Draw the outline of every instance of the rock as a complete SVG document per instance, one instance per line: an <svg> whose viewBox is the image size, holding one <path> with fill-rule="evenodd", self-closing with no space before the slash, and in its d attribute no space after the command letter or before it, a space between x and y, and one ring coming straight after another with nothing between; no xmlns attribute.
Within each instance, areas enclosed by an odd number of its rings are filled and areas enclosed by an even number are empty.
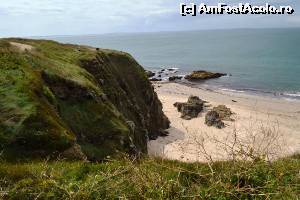
<svg viewBox="0 0 300 200"><path fill-rule="evenodd" d="M145 70L145 72L148 78L152 78L151 77L155 76L155 73L151 71L147 70Z"/></svg>
<svg viewBox="0 0 300 200"><path fill-rule="evenodd" d="M169 81L181 80L183 78L180 76L171 76L173 77L169 77Z"/></svg>
<svg viewBox="0 0 300 200"><path fill-rule="evenodd" d="M153 81L162 81L162 79L160 78L151 78L148 80Z"/></svg>
<svg viewBox="0 0 300 200"><path fill-rule="evenodd" d="M232 102L236 103L237 101L236 100L232 100Z"/></svg>
<svg viewBox="0 0 300 200"><path fill-rule="evenodd" d="M218 106L213 108L212 110L218 113L221 120L229 121L233 121L233 119L231 119L231 115L234 114L230 109L231 108L229 108L224 105L220 105Z"/></svg>
<svg viewBox="0 0 300 200"><path fill-rule="evenodd" d="M205 80L209 79L218 78L226 75L227 74L220 73L216 73L205 71L195 71L189 75L185 76L185 80L186 79L190 81L194 81Z"/></svg>
<svg viewBox="0 0 300 200"><path fill-rule="evenodd" d="M181 118L188 120L198 117L198 114L203 110L204 102L199 97L195 96L190 96L187 103L183 103L177 102L173 105L177 108L178 112L181 112Z"/></svg>
<svg viewBox="0 0 300 200"><path fill-rule="evenodd" d="M181 116L183 119L190 120L190 119L198 117L198 114L203 110L203 106L198 104L187 103L182 105L181 110L182 115Z"/></svg>
<svg viewBox="0 0 300 200"><path fill-rule="evenodd" d="M177 102L173 104L175 108L176 107L179 113L181 110L181 108L184 103Z"/></svg>
<svg viewBox="0 0 300 200"><path fill-rule="evenodd" d="M61 155L62 157L67 159L68 160L87 160L87 159L86 155L82 152L80 145L76 144L75 143L72 147L64 151Z"/></svg>
<svg viewBox="0 0 300 200"><path fill-rule="evenodd" d="M222 120L228 121L232 121L234 120L230 118L233 113L234 112L231 112L230 108L228 108L224 105L220 105L216 107L215 107L210 111L206 114L205 119L205 124L207 124L209 126L213 126L220 129L225 127L225 125L223 121Z"/></svg>
<svg viewBox="0 0 300 200"><path fill-rule="evenodd" d="M188 103L197 104L202 105L206 102L202 100L197 96L190 96L188 99Z"/></svg>
<svg viewBox="0 0 300 200"><path fill-rule="evenodd" d="M205 119L205 124L208 126L213 126L219 129L224 128L225 126L224 122L221 121L219 114L215 111L210 111L206 114Z"/></svg>

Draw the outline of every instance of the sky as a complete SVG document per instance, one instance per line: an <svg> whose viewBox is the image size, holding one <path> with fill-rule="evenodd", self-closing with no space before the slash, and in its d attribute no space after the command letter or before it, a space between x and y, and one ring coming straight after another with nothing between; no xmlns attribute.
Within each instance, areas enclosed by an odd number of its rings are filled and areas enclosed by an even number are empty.
<svg viewBox="0 0 300 200"><path fill-rule="evenodd" d="M245 2L244 0L240 0L216 1L217 0L201 1L171 0L0 0L0 37L40 36L63 35L75 35L132 32L145 32L178 31L212 29L254 28L275 28L300 27L300 0L271 0L267 1L257 0L245 1L255 5L259 5L263 3L269 3L276 6L280 6L291 5L296 12L292 15L282 15L278 16L266 15L203 15L194 17L190 16L184 17L180 16L180 3L209 3L211 6L220 2L230 5Z"/></svg>

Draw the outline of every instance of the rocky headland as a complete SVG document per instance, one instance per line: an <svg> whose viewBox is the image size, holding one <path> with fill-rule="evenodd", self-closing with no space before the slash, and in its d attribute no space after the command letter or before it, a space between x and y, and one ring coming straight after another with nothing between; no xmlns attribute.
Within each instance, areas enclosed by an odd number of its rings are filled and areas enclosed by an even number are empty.
<svg viewBox="0 0 300 200"><path fill-rule="evenodd" d="M153 87L148 79L149 75L144 70L129 54L122 52L82 46L58 43L53 41L18 39L0 39L0 48L0 139L2 156L7 158L54 157L63 157L75 159L101 160L108 156L117 156L124 153L138 156L147 152L147 143L149 139L154 139L161 135L165 135L165 131L169 126L169 121L162 111L162 106Z"/></svg>

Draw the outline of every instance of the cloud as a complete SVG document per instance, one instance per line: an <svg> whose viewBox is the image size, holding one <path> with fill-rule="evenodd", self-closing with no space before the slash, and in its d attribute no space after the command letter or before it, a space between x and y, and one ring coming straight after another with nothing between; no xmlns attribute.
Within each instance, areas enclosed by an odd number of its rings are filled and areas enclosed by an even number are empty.
<svg viewBox="0 0 300 200"><path fill-rule="evenodd" d="M270 16L259 16L259 20L256 16L230 16L226 15L189 17L182 17L179 13L179 4L182 2L191 2L187 0L85 0L23 0L11 0L0 3L0 21L2 28L0 31L0 36L49 35L53 34L58 35L82 34L95 33L122 32L157 31L176 30L205 29L225 28L266 27L300 27L299 14L300 5L299 1L289 0L269 0L269 4L280 5L292 5L296 11L293 16L282 16L278 17ZM243 0L229 0L225 3L232 4L236 4L240 2L248 2ZM205 0L210 4L215 4L219 2L218 0ZM261 0L252 0L251 4L261 4Z"/></svg>

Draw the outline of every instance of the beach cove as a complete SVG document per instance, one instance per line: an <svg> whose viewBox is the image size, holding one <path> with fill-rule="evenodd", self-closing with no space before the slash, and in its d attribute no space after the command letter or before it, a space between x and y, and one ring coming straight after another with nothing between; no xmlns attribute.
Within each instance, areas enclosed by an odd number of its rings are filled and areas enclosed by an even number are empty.
<svg viewBox="0 0 300 200"><path fill-rule="evenodd" d="M168 82L170 83L154 83L155 89L163 105L163 110L171 122L171 127L168 129L169 135L165 137L161 137L148 143L148 151L150 155L187 162L221 160L233 159L233 156L238 156L238 152L242 148L246 151L250 151L258 155L265 155L266 159L270 160L294 154L300 151L300 101L294 100L288 100L264 96L252 95L244 93L235 93L227 91L215 90L211 90L197 87L197 88L182 84ZM185 120L180 118L180 114L174 106L174 102L185 102L190 95L194 95L208 102L209 107L205 107L198 117L191 120ZM225 105L231 109L235 114L233 115L234 121L225 121L226 127L223 129L218 129L214 127L208 127L205 123L205 115L212 107L219 105Z"/></svg>

